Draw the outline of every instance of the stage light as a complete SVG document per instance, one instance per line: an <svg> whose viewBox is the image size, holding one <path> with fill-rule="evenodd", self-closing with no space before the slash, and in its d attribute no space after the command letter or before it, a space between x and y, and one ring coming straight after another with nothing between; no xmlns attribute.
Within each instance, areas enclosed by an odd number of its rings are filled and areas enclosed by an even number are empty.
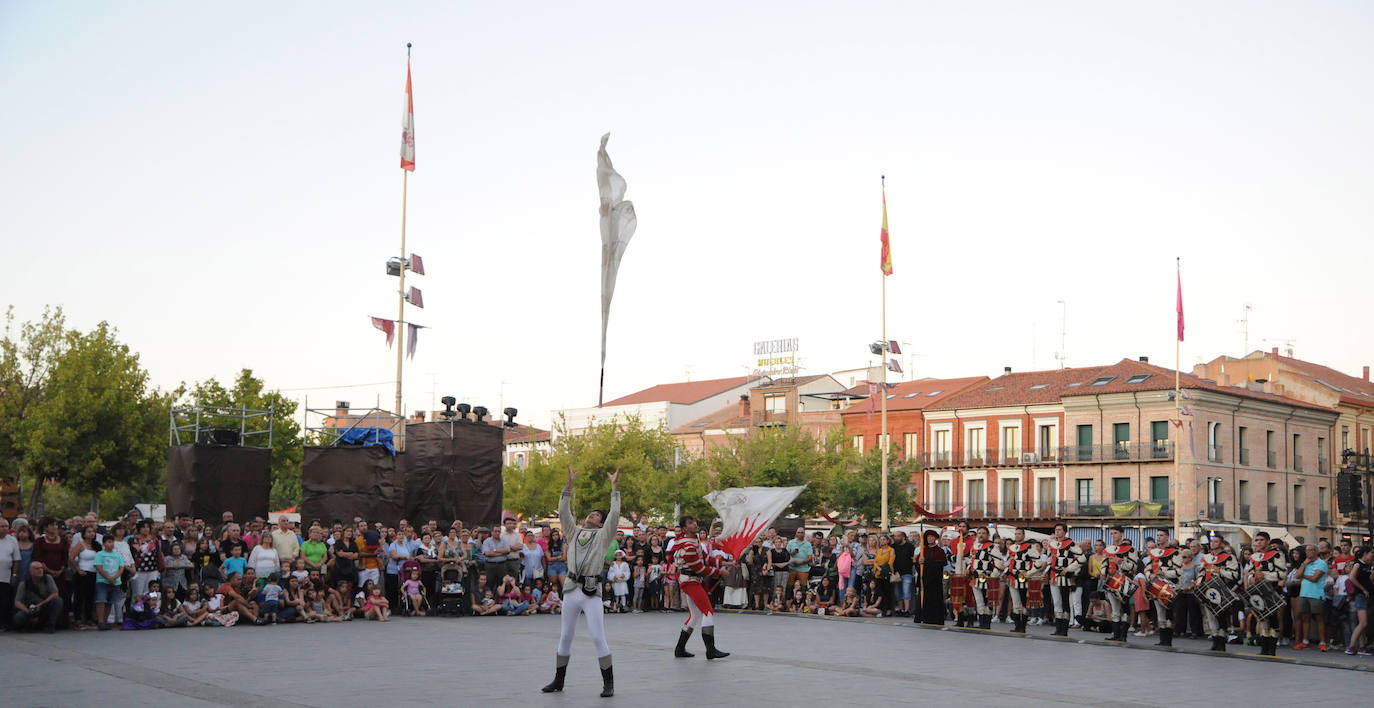
<svg viewBox="0 0 1374 708"><path fill-rule="evenodd" d="M882 355L884 352L884 344L881 342L874 342L869 345L869 349L872 354L877 355Z"/></svg>
<svg viewBox="0 0 1374 708"><path fill-rule="evenodd" d="M445 406L445 410L439 413L445 418L450 419L458 414L454 411L453 407L456 402L455 398L451 396L445 396L441 398L441 403Z"/></svg>
<svg viewBox="0 0 1374 708"><path fill-rule="evenodd" d="M386 263L386 271L388 276L399 276L402 269L402 262L400 258L392 257Z"/></svg>
<svg viewBox="0 0 1374 708"><path fill-rule="evenodd" d="M466 403L461 403L456 405L456 408L460 415L462 419L466 420L468 415L471 410L471 406Z"/></svg>
<svg viewBox="0 0 1374 708"><path fill-rule="evenodd" d="M513 421L518 412L516 408L512 407L506 407L503 412L506 417L506 420L504 424L507 427L517 427L517 424Z"/></svg>
<svg viewBox="0 0 1374 708"><path fill-rule="evenodd" d="M488 413L488 408L481 406L475 406L472 410L476 422L483 422Z"/></svg>

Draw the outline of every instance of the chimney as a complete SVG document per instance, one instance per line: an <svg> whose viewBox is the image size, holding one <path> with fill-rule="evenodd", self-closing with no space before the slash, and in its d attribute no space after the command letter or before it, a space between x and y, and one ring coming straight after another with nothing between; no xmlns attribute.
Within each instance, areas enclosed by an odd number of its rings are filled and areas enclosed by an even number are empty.
<svg viewBox="0 0 1374 708"><path fill-rule="evenodd" d="M1370 381L1370 366L1366 365L1367 366L1363 366L1363 379L1366 381Z"/></svg>
<svg viewBox="0 0 1374 708"><path fill-rule="evenodd" d="M748 395L741 395L739 402L739 411L738 413L739 417L749 417L750 413L750 400Z"/></svg>
<svg viewBox="0 0 1374 708"><path fill-rule="evenodd" d="M1144 363L1149 363L1149 357L1147 356L1140 356L1139 358L1139 362Z"/></svg>
<svg viewBox="0 0 1374 708"><path fill-rule="evenodd" d="M1004 374L1008 374L1012 373L1012 367L1008 366L1007 366L1005 367L1004 368Z"/></svg>
<svg viewBox="0 0 1374 708"><path fill-rule="evenodd" d="M1277 358L1278 354L1278 347L1274 347L1272 348L1271 349L1271 355Z"/></svg>
<svg viewBox="0 0 1374 708"><path fill-rule="evenodd" d="M414 422L425 422L426 418L426 413L422 410L418 411L415 411L413 416Z"/></svg>
<svg viewBox="0 0 1374 708"><path fill-rule="evenodd" d="M1229 375L1223 370L1218 378L1218 384L1225 387L1229 387L1230 385Z"/></svg>
<svg viewBox="0 0 1374 708"><path fill-rule="evenodd" d="M350 404L348 401L338 400L340 401L336 401L336 417L340 417L348 415Z"/></svg>

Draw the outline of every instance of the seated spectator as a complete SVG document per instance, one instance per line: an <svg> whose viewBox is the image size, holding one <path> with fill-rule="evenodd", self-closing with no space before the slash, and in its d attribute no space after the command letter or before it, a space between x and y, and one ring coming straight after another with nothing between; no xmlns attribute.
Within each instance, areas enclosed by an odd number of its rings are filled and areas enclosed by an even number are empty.
<svg viewBox="0 0 1374 708"><path fill-rule="evenodd" d="M1083 622L1083 629L1094 632L1107 633L1111 631L1110 612L1110 605L1103 595L1097 591L1090 595L1089 604Z"/></svg>
<svg viewBox="0 0 1374 708"><path fill-rule="evenodd" d="M351 601L352 591L352 582L346 579L340 581L338 589L329 591L326 598L326 607L330 616L342 621L349 621L353 618Z"/></svg>
<svg viewBox="0 0 1374 708"><path fill-rule="evenodd" d="M857 617L861 615L862 611L860 604L858 595L854 586L850 585L846 590L844 600L837 610L836 614L840 616L849 617Z"/></svg>
<svg viewBox="0 0 1374 708"><path fill-rule="evenodd" d="M168 594L173 595L180 599L185 597L189 588L190 580L189 574L194 565L191 559L185 556L183 547L180 543L174 542L170 546L171 553L165 558L162 579L164 589Z"/></svg>
<svg viewBox="0 0 1374 708"><path fill-rule="evenodd" d="M230 547L230 556L223 561L220 568L225 578L235 575L242 575L248 567L247 559L243 558L242 553L243 549L243 545L235 545Z"/></svg>
<svg viewBox="0 0 1374 708"><path fill-rule="evenodd" d="M199 585L193 585L188 589L187 598L181 604L182 611L186 613L189 626L198 626L205 622L209 615L209 610L206 602L202 596Z"/></svg>
<svg viewBox="0 0 1374 708"><path fill-rule="evenodd" d="M522 591L512 575L506 575L498 592L500 597L502 609L508 616L517 616L529 614L530 604L523 601Z"/></svg>
<svg viewBox="0 0 1374 708"><path fill-rule="evenodd" d="M320 590L311 587L306 590L305 604L301 610L301 616L307 624L318 622L333 621L337 619L330 617Z"/></svg>
<svg viewBox="0 0 1374 708"><path fill-rule="evenodd" d="M182 608L183 604L176 597L174 593L169 590L164 592L161 601L161 607L158 619L159 626L164 628L175 627L183 627L190 623L189 615Z"/></svg>
<svg viewBox="0 0 1374 708"><path fill-rule="evenodd" d="M603 613L613 613L617 612L616 607L616 597L612 583L608 581L603 584L601 596L603 608Z"/></svg>
<svg viewBox="0 0 1374 708"><path fill-rule="evenodd" d="M363 613L366 618L370 620L386 622L389 621L389 603L379 587L372 586L370 592L362 608Z"/></svg>
<svg viewBox="0 0 1374 708"><path fill-rule="evenodd" d="M540 612L548 614L561 614L561 599L557 588L549 588L543 595L540 604Z"/></svg>
<svg viewBox="0 0 1374 708"><path fill-rule="evenodd" d="M302 555L298 555L292 563L291 569L289 575L296 578L300 583L304 584L310 577L310 572L306 566L306 558Z"/></svg>
<svg viewBox="0 0 1374 708"><path fill-rule="evenodd" d="M227 576L227 580L216 588L216 595L219 599L218 608L212 602L211 607L211 612L219 612L223 614L234 613L234 622L241 616L251 622L257 623L258 617L257 613L258 609L253 599L242 592L242 588L245 587L244 576L238 573L233 573ZM251 596L256 596L256 587L251 590ZM231 624L222 624L222 626L231 626Z"/></svg>
<svg viewBox="0 0 1374 708"><path fill-rule="evenodd" d="M406 598L413 614L417 616L426 616L423 608L426 594L421 578L421 567L411 567L408 572L405 579L402 583L401 591Z"/></svg>
<svg viewBox="0 0 1374 708"><path fill-rule="evenodd" d="M881 615L883 611L882 607L884 599L878 589L876 579L867 581L869 582L868 602L861 610L862 615L870 617L876 617Z"/></svg>
<svg viewBox="0 0 1374 708"><path fill-rule="evenodd" d="M160 628L159 614L162 596L160 581L153 579L147 581L145 593L132 597L129 609L126 613L122 629L128 631L155 629Z"/></svg>
<svg viewBox="0 0 1374 708"><path fill-rule="evenodd" d="M836 603L835 585L830 576L824 576L817 588L817 606L823 608L828 608Z"/></svg>
<svg viewBox="0 0 1374 708"><path fill-rule="evenodd" d="M58 586L41 561L32 561L29 565L28 577L19 584L15 596L13 618L10 625L11 631L35 631L41 628L50 634L55 631L56 625L63 612L64 604L58 593Z"/></svg>

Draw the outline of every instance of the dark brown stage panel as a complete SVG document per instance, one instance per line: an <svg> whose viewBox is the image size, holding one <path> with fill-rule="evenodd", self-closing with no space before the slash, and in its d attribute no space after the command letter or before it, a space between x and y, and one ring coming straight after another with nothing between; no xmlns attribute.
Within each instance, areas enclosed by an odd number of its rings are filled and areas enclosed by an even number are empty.
<svg viewBox="0 0 1374 708"><path fill-rule="evenodd" d="M269 512L268 504L271 486L270 469L270 450L263 448L198 444L188 444L169 447L166 477L167 507L169 514L186 513L217 523L224 511L231 511L239 522L258 516L266 517Z"/></svg>
<svg viewBox="0 0 1374 708"><path fill-rule="evenodd" d="M379 446L364 447L346 446L342 447L306 447L303 460L301 518L306 525L316 518L327 526L335 520L350 524L354 517L361 517L369 522L379 521L393 526L401 516L403 511L404 473L398 469L398 458Z"/></svg>
<svg viewBox="0 0 1374 708"><path fill-rule="evenodd" d="M441 422L412 423L406 427L405 474L405 517L417 525L433 518L446 525L457 519L469 527L499 523L503 494L502 458L505 429L483 423Z"/></svg>

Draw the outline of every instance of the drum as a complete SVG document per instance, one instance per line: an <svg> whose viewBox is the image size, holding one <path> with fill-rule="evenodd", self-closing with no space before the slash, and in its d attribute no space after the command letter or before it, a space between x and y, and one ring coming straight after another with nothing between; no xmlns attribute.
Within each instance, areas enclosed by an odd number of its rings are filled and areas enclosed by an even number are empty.
<svg viewBox="0 0 1374 708"><path fill-rule="evenodd" d="M1246 589L1244 600L1249 611L1260 619L1265 619L1281 611L1285 605L1284 598L1271 582L1261 582Z"/></svg>
<svg viewBox="0 0 1374 708"><path fill-rule="evenodd" d="M1177 589L1171 584L1162 578L1156 578L1150 582L1146 589L1146 594L1166 606L1170 606L1176 597Z"/></svg>
<svg viewBox="0 0 1374 708"><path fill-rule="evenodd" d="M1109 576L1106 581L1105 586L1108 591L1120 597L1125 598L1130 594L1130 583L1124 574L1118 572Z"/></svg>
<svg viewBox="0 0 1374 708"><path fill-rule="evenodd" d="M1222 615L1240 599L1226 581L1218 574L1200 585L1199 595L1201 599L1215 615Z"/></svg>

